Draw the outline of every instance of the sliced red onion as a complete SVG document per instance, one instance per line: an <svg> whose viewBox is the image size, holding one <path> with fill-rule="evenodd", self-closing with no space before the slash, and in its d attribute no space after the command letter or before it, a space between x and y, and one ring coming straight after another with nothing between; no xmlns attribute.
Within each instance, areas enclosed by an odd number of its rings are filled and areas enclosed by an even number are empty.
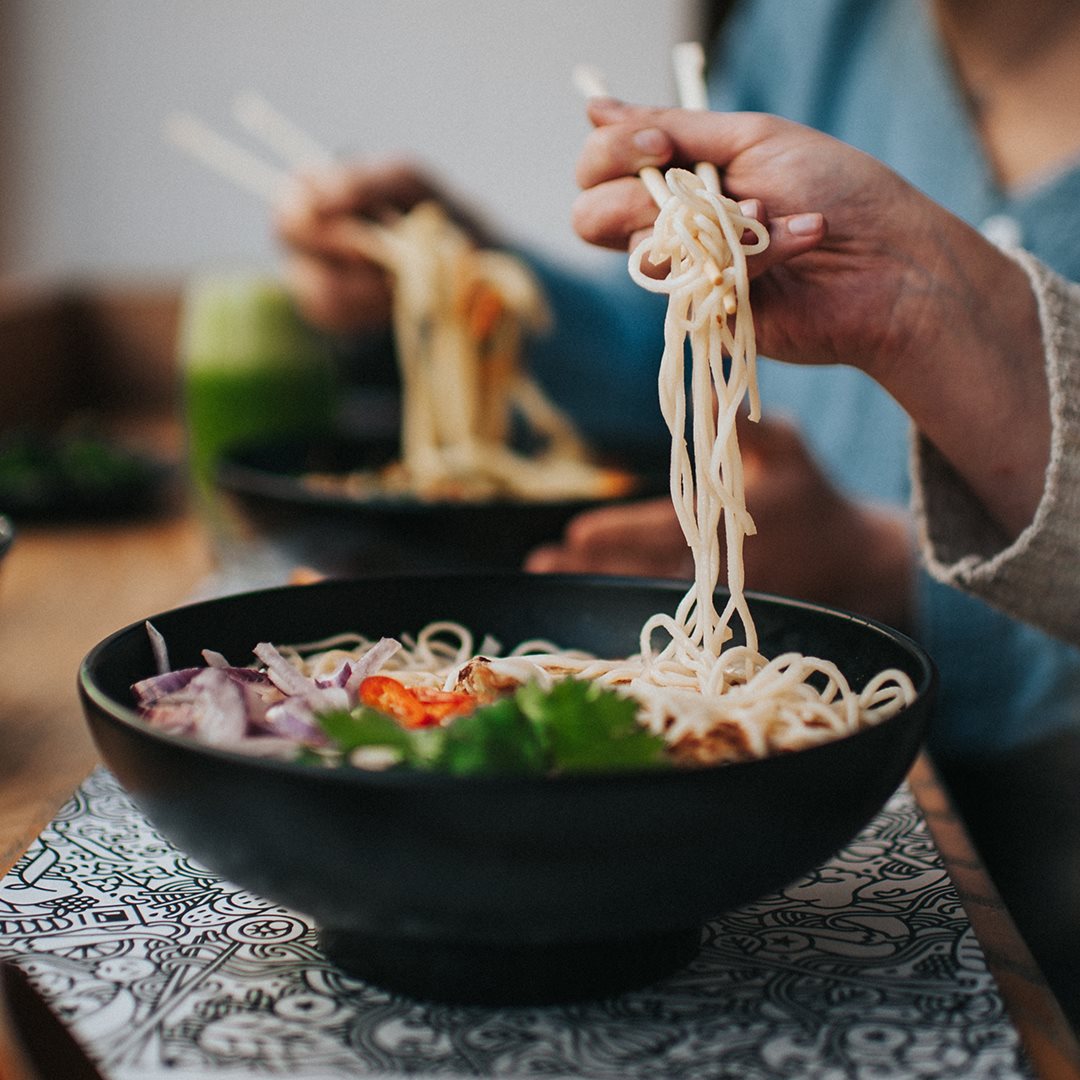
<svg viewBox="0 0 1080 1080"><path fill-rule="evenodd" d="M149 705L177 694L185 689L196 676L208 668L190 667L151 676L132 685L132 689L139 701L140 705ZM261 685L267 688L274 688L264 673L252 668L214 667L211 669L222 671L235 683Z"/></svg>
<svg viewBox="0 0 1080 1080"><path fill-rule="evenodd" d="M191 735L194 731L193 713L190 702L172 702L166 701L154 703L140 709L140 714L147 723L160 730L173 734Z"/></svg>
<svg viewBox="0 0 1080 1080"><path fill-rule="evenodd" d="M167 647L163 635L147 620L144 624L148 635L158 674L164 674L170 671Z"/></svg>
<svg viewBox="0 0 1080 1080"><path fill-rule="evenodd" d="M294 757L301 744L318 747L330 744L315 715L350 708L355 704L357 688L364 677L379 670L401 646L396 639L382 638L357 660L345 659L329 674L316 679L306 676L271 643L261 642L252 650L265 669L231 666L222 654L207 648L202 654L207 666L164 671L132 685L143 719L162 730L191 736L213 745L269 756ZM157 663L167 662L164 639L148 622L147 627Z"/></svg>
<svg viewBox="0 0 1080 1080"><path fill-rule="evenodd" d="M281 701L285 696L264 675L264 681L260 683L251 683L243 684L245 705L248 721L248 734L257 734L266 727L265 718L268 709Z"/></svg>
<svg viewBox="0 0 1080 1080"><path fill-rule="evenodd" d="M353 662L346 657L329 675L313 677L315 683L319 688L345 687L348 683L353 670Z"/></svg>
<svg viewBox="0 0 1080 1080"><path fill-rule="evenodd" d="M265 664L267 674L273 683L286 693L292 695L304 695L316 687L315 681L303 674L280 653L272 644L264 642L256 645L253 650L254 655Z"/></svg>
<svg viewBox="0 0 1080 1080"><path fill-rule="evenodd" d="M267 709L263 720L264 726L272 732L319 745L324 744L327 740L316 719L316 714L348 709L350 705L346 692L341 687L330 687L304 695L290 696Z"/></svg>
<svg viewBox="0 0 1080 1080"><path fill-rule="evenodd" d="M310 705L303 698L289 697L267 709L263 721L265 730L275 736L301 742L321 744L327 740L314 719L315 715Z"/></svg>
<svg viewBox="0 0 1080 1080"><path fill-rule="evenodd" d="M365 678L381 669L385 664L401 647L401 643L396 639L383 637L366 652L352 664L352 671L345 686L351 700L354 701L361 681Z"/></svg>
<svg viewBox="0 0 1080 1080"><path fill-rule="evenodd" d="M185 688L195 676L205 669L192 667L165 672L136 682L131 688L142 705L150 705Z"/></svg>
<svg viewBox="0 0 1080 1080"><path fill-rule="evenodd" d="M245 736L247 729L247 714L242 687L232 680L224 671L214 668L204 668L190 682L186 691L192 695L193 734L204 742L214 745L236 742Z"/></svg>

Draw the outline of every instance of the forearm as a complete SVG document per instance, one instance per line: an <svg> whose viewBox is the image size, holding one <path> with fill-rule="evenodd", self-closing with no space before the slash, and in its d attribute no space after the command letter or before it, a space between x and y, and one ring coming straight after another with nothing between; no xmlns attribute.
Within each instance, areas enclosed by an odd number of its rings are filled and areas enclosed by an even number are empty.
<svg viewBox="0 0 1080 1080"><path fill-rule="evenodd" d="M1080 482L1080 285L1066 282L1026 255L1018 255L1036 283L1045 349L1044 379L1048 387L1051 428L1049 463L1030 525L1013 541L987 513L965 481L931 444L917 437L913 456L914 506L924 557L930 572L940 580L973 593L1013 615L1080 645Z"/></svg>
<svg viewBox="0 0 1080 1080"><path fill-rule="evenodd" d="M1032 520L1041 497L1050 455L1051 433L1050 397L1038 303L1024 267L961 223L952 221L941 236L936 263L922 274L923 288L930 291L930 302L921 301L918 325L895 327L897 334L909 335L903 345L893 350L895 361L875 375L911 416L923 438L948 462L1007 538L1015 538Z"/></svg>

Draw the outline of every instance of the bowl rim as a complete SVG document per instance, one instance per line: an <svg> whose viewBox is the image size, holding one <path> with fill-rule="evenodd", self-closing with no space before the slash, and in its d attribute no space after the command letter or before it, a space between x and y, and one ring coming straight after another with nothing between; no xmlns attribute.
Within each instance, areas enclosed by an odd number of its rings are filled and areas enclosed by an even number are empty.
<svg viewBox="0 0 1080 1080"><path fill-rule="evenodd" d="M300 585L281 585L218 596L173 607L132 622L108 634L86 653L77 671L78 694L111 721L133 729L142 736L212 759L287 776L320 776L332 784L433 789L464 786L504 788L525 786L563 789L631 782L686 783L689 777L706 778L735 770L746 775L785 758L808 755L825 756L837 745L874 737L875 733L909 721L911 708L923 704L921 745L939 682L937 667L923 646L909 635L871 617L809 601L797 600L765 592L745 591L746 600L814 612L862 626L888 638L905 648L920 668L915 701L887 719L804 749L742 761L661 769L628 769L536 775L500 774L457 775L435 770L367 770L355 768L325 767L229 749L158 729L147 724L130 705L115 700L95 683L90 670L100 656L119 638L142 630L157 619L194 608L210 608L275 594L295 594L296 590L331 591L344 585L400 580L447 579L518 579L525 577L562 583L597 584L615 589L630 586L685 588L688 583L670 579L588 574L531 575L520 571L459 572L351 576Z"/></svg>
<svg viewBox="0 0 1080 1080"><path fill-rule="evenodd" d="M609 496L602 495L525 500L501 495L483 499L426 499L407 494L376 494L362 498L313 488L304 484L300 474L262 467L245 460L249 455L291 445L363 445L366 440L345 436L338 436L320 440L287 440L244 443L224 451L214 470L213 481L217 488L235 497L256 497L284 504L338 511L390 513L412 516L429 515L433 513L462 515L501 509L511 509L519 514L534 509L538 513L562 508L579 510L599 505L607 505L650 496L659 477L667 480L667 471L648 474L640 470L628 470L635 480L634 486L624 494ZM341 470L342 475L355 470Z"/></svg>

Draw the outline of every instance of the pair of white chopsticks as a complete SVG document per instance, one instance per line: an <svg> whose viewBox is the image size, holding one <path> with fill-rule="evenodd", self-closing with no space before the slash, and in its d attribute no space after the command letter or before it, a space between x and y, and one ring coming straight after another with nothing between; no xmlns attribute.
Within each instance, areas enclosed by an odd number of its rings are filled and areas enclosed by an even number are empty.
<svg viewBox="0 0 1080 1080"><path fill-rule="evenodd" d="M173 112L165 121L164 134L171 143L219 175L271 205L279 199L293 171L325 167L335 164L333 155L255 91L246 91L233 100L232 115L236 122L282 160L283 167L272 163L218 132L196 116L186 111Z"/></svg>
<svg viewBox="0 0 1080 1080"><path fill-rule="evenodd" d="M708 110L708 104L705 74L706 57L702 46L698 41L675 44L672 53L674 71L680 108L691 110ZM606 82L598 70L588 65L578 65L573 74L575 85L586 98L608 96ZM657 205L663 205L671 194L658 168L648 167L641 171L640 176ZM720 193L720 184L718 171L713 163L703 162L696 165L695 171L709 191Z"/></svg>
<svg viewBox="0 0 1080 1080"><path fill-rule="evenodd" d="M259 198L271 207L279 203L295 172L323 169L333 166L336 160L329 151L256 92L248 91L234 98L232 114L237 123L281 159L282 165L271 162L222 134L191 113L182 111L173 112L165 121L164 134L171 143L220 176ZM340 231L362 256L385 265L392 264L396 246L392 233L376 223L356 219L341 223Z"/></svg>
<svg viewBox="0 0 1080 1080"><path fill-rule="evenodd" d="M281 158L285 168L275 165L211 128L208 124L189 112L178 111L167 117L163 131L170 142L216 173L271 205L281 196L291 171L332 166L335 160L331 153L255 91L247 91L235 97L231 113L238 124ZM708 109L704 51L699 42L686 42L673 46L673 65L681 108ZM608 96L604 78L594 66L580 65L573 72L574 83L585 97ZM646 168L640 175L657 204L662 205L670 194L658 168ZM710 190L720 192L718 172L712 163L700 163L695 170Z"/></svg>

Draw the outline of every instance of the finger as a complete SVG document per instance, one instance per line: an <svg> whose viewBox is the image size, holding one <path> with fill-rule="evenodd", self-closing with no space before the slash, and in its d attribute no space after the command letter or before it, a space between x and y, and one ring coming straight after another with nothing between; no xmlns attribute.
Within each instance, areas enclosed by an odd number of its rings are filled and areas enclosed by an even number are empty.
<svg viewBox="0 0 1080 1080"><path fill-rule="evenodd" d="M526 572L539 574L552 573L577 573L584 572L580 566L580 559L578 555L569 551L559 544L551 543L537 548L530 552L525 559L523 568Z"/></svg>
<svg viewBox="0 0 1080 1080"><path fill-rule="evenodd" d="M413 162L402 158L388 157L370 159L352 165L335 167L305 174L302 179L310 189L316 211L326 215L349 214L378 218L390 211L407 211L419 202L435 197L435 185Z"/></svg>
<svg viewBox="0 0 1080 1080"><path fill-rule="evenodd" d="M360 217L378 221L391 220L424 200L435 198L435 189L429 180L408 161L390 159L383 161L346 166L294 174L272 210L272 219L277 236L286 246L304 252L343 258L355 258L347 239L347 232L339 227L341 222Z"/></svg>
<svg viewBox="0 0 1080 1080"><path fill-rule="evenodd" d="M627 250L631 237L642 230L651 230L658 209L641 182L634 177L627 176L612 180L582 192L575 199L572 209L572 225L581 237L591 243L620 250Z"/></svg>
<svg viewBox="0 0 1080 1080"><path fill-rule="evenodd" d="M624 553L613 559L603 553L575 549L563 544L552 543L535 549L526 558L524 569L529 573L617 574L638 575L643 573L639 560L632 559Z"/></svg>
<svg viewBox="0 0 1080 1080"><path fill-rule="evenodd" d="M636 175L645 167L665 167L670 161L675 149L674 141L665 131L653 126L614 125L595 129L587 137L576 167L576 178L580 187L585 188L623 176Z"/></svg>
<svg viewBox="0 0 1080 1080"><path fill-rule="evenodd" d="M356 272L335 265L323 259L300 255L296 255L287 260L285 271L288 286L302 315L315 326L333 333L349 333L385 325L389 318L391 299L391 287L386 275L378 271Z"/></svg>
<svg viewBox="0 0 1080 1080"><path fill-rule="evenodd" d="M750 421L745 412L738 416L737 425L740 447L744 452L751 453L766 462L779 460L796 453L803 454L807 453L804 440L797 425L785 417L775 415L763 416L759 421Z"/></svg>
<svg viewBox="0 0 1080 1080"><path fill-rule="evenodd" d="M277 238L288 247L303 248L308 244L310 235L317 231L321 217L318 208L318 197L314 187L307 176L298 174L290 178L278 199L271 208L271 222Z"/></svg>
<svg viewBox="0 0 1080 1080"><path fill-rule="evenodd" d="M772 219L767 222L770 239L769 246L763 251L747 258L748 271L751 277L759 276L772 267L819 247L827 237L827 221L822 213L811 212Z"/></svg>
<svg viewBox="0 0 1080 1080"><path fill-rule="evenodd" d="M610 143L587 141L586 146L601 146L609 161L630 164L634 162L633 139L637 133L650 129L658 129L672 141L671 160L686 164L709 160L722 169L739 154L770 136L785 131L790 135L809 130L794 122L763 114L642 107L607 98L590 99L587 108L589 118L596 127L589 139L608 129ZM643 162L638 169L652 162Z"/></svg>
<svg viewBox="0 0 1080 1080"><path fill-rule="evenodd" d="M275 233L278 240L287 250L296 256L322 260L342 266L353 265L367 265L371 262L363 246L356 244L353 228L356 219L344 218L327 219L316 217L307 220L291 219L278 219L275 223Z"/></svg>
<svg viewBox="0 0 1080 1080"><path fill-rule="evenodd" d="M532 572L597 573L674 578L689 578L693 572L693 560L670 500L661 498L585 512L571 521L561 543L546 545L533 551L524 565Z"/></svg>
<svg viewBox="0 0 1080 1080"><path fill-rule="evenodd" d="M738 204L739 211L746 217L761 221L765 220L765 209L761 200L756 198L749 198L741 201ZM748 230L747 237L752 235Z"/></svg>
<svg viewBox="0 0 1080 1080"><path fill-rule="evenodd" d="M820 468L797 425L788 418L777 416L763 417L757 423L740 416L738 435L743 458L747 499L756 503L759 510L763 505L762 500L771 501L777 498L790 499L793 488L805 494L821 489L822 476Z"/></svg>
<svg viewBox="0 0 1080 1080"><path fill-rule="evenodd" d="M650 557L648 553L629 551L620 551L616 553L596 552L579 552L560 545L547 545L532 552L526 560L525 571L533 573L601 574L638 577L687 578L692 576L692 563L685 566L670 559Z"/></svg>
<svg viewBox="0 0 1080 1080"><path fill-rule="evenodd" d="M590 555L594 558L618 558L629 559L632 555L647 556L650 563L656 563L658 555L662 560L678 562L688 548L669 497L597 509L580 514L570 522L565 531L565 546L572 550Z"/></svg>
<svg viewBox="0 0 1080 1080"><path fill-rule="evenodd" d="M317 258L343 266L367 266L374 260L380 262L378 241L369 234L370 223L365 223L353 214L325 214L315 210L311 200L305 201L299 197L278 205L273 221L278 241L296 255Z"/></svg>

